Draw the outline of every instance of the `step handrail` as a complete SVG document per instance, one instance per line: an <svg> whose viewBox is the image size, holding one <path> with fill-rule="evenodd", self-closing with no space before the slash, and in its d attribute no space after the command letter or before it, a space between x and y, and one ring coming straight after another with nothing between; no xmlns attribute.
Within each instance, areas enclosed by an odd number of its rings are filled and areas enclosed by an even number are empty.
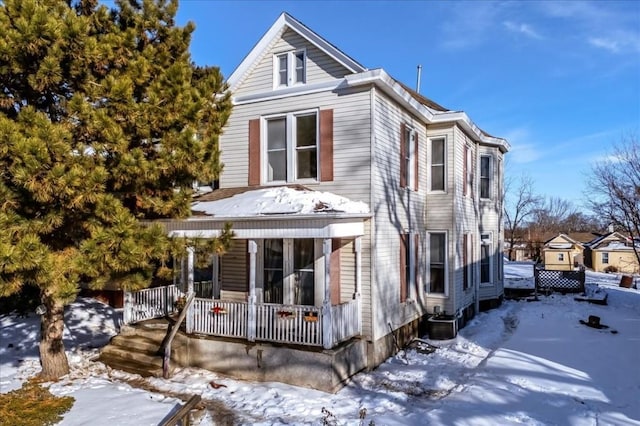
<svg viewBox="0 0 640 426"><path fill-rule="evenodd" d="M177 426L182 420L182 425L189 425L190 421L188 416L195 406L197 404L201 401L201 395L192 395L186 403L175 413L168 419L160 424L160 426Z"/></svg>
<svg viewBox="0 0 640 426"><path fill-rule="evenodd" d="M163 361L162 365L163 373L163 378L169 378L169 368L171 352L171 346L174 339L178 331L181 324L184 320L188 311L190 306L194 300L195 296L195 292L191 292L188 296L185 305L180 313L176 322L171 328L167 338L166 337L161 347L160 351L163 355Z"/></svg>

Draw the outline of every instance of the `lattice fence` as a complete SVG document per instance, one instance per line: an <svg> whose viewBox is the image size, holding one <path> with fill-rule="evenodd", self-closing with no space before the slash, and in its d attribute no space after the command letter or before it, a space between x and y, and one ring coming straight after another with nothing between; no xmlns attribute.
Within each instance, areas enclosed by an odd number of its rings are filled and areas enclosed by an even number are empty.
<svg viewBox="0 0 640 426"><path fill-rule="evenodd" d="M581 293L585 291L585 270L569 271L561 271L540 269L536 267L534 271L535 282L538 292L556 291L560 292Z"/></svg>

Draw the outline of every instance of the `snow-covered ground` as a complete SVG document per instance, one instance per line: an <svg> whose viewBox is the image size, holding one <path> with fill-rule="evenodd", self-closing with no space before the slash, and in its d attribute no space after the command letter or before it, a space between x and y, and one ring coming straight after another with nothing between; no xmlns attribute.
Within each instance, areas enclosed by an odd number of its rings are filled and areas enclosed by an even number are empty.
<svg viewBox="0 0 640 426"><path fill-rule="evenodd" d="M206 407L198 419L202 425L234 424L447 425L640 425L640 291L618 287L620 276L588 273L587 281L591 290L608 293L608 306L575 301L573 295L540 296L539 301L506 301L500 308L478 314L453 340L429 342L439 348L429 355L411 348L390 359L373 372L359 374L340 392L332 394L276 383L258 383L232 380L204 370L183 368L170 380L150 379L111 370L92 359L116 332L121 313L90 299L80 299L68 308L65 341L72 369L70 375L49 386L53 394L74 396L75 403L60 425L156 425L173 413L181 399L193 394L201 394ZM0 392L8 392L39 371L36 342L39 328L36 315L26 318L0 317ZM532 287L532 264L505 263L507 286ZM580 324L596 314L609 329L596 329Z"/></svg>

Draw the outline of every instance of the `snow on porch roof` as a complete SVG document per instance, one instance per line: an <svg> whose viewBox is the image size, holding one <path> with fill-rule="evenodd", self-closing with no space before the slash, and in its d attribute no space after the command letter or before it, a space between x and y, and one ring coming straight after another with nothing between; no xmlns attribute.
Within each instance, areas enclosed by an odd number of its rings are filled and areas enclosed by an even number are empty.
<svg viewBox="0 0 640 426"><path fill-rule="evenodd" d="M197 199L192 205L193 214L200 217L204 216L225 217L247 217L285 215L325 215L329 214L360 215L368 215L370 211L368 205L362 202L353 201L341 196L328 192L315 191L302 186L292 187L265 187L257 189L243 188L231 190L218 190Z"/></svg>

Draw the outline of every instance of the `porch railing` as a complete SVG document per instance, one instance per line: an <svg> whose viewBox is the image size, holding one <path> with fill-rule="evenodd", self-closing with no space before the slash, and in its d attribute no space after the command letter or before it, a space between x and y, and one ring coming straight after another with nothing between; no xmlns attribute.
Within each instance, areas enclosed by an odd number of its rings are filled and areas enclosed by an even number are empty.
<svg viewBox="0 0 640 426"><path fill-rule="evenodd" d="M194 302L192 313L193 317L193 332L202 334L218 336L233 337L247 336L247 318L248 312L246 303L197 298Z"/></svg>
<svg viewBox="0 0 640 426"><path fill-rule="evenodd" d="M325 343L331 347L350 338L361 334L360 300L358 298L342 304L331 306L331 322L332 342L325 342L323 338L323 324L327 319L323 316L321 307L302 305L261 304L251 305L245 302L202 298L196 297L188 314L188 328L190 332L207 335L248 339L251 335L255 336L255 340L302 345L326 347ZM173 285L167 287L148 289L128 294L125 300L125 323L132 323L163 316L176 311L174 304L182 292ZM249 311L252 307L256 312L254 324L249 323Z"/></svg>
<svg viewBox="0 0 640 426"><path fill-rule="evenodd" d="M350 338L361 334L360 298L357 298L345 303L337 305L331 307L332 311L332 322L333 344L337 344Z"/></svg>
<svg viewBox="0 0 640 426"><path fill-rule="evenodd" d="M145 289L133 292L126 292L123 314L123 320L124 324L128 324L150 319L162 317L176 311L175 303L182 293L174 284L169 286L157 287Z"/></svg>
<svg viewBox="0 0 640 426"><path fill-rule="evenodd" d="M256 340L260 340L307 345L318 346L322 345L322 319L320 309L312 306L268 304L257 304L256 327Z"/></svg>

